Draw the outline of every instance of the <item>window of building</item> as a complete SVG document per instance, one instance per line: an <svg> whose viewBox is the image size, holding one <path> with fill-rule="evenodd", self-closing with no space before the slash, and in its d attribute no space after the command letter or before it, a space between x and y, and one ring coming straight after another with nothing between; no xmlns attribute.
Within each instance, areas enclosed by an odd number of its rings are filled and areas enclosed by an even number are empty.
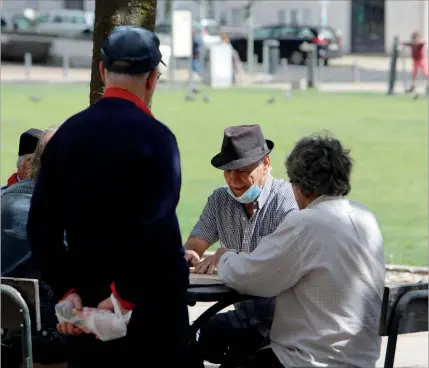
<svg viewBox="0 0 429 368"><path fill-rule="evenodd" d="M297 25L301 24L300 15L300 10L298 9L290 9L289 12L289 23L292 25Z"/></svg>
<svg viewBox="0 0 429 368"><path fill-rule="evenodd" d="M220 25L227 25L228 23L228 15L226 10L222 10L220 13L219 20Z"/></svg>
<svg viewBox="0 0 429 368"><path fill-rule="evenodd" d="M64 0L64 8L69 9L84 10L84 0Z"/></svg>
<svg viewBox="0 0 429 368"><path fill-rule="evenodd" d="M312 15L311 9L305 8L303 9L302 10L302 24L307 25L311 25L313 24Z"/></svg>
<svg viewBox="0 0 429 368"><path fill-rule="evenodd" d="M236 26L240 25L243 21L243 9L241 8L232 8L231 11L231 24Z"/></svg>
<svg viewBox="0 0 429 368"><path fill-rule="evenodd" d="M286 22L287 21L286 17L286 13L285 9L279 9L277 15L278 19L278 23L281 24Z"/></svg>

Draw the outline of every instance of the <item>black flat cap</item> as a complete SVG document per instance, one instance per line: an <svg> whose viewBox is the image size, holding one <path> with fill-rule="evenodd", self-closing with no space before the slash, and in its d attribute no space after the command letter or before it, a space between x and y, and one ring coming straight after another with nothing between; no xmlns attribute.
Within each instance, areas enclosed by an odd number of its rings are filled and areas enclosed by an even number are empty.
<svg viewBox="0 0 429 368"><path fill-rule="evenodd" d="M18 157L19 156L20 156L34 153L42 133L42 131L38 129L33 128L26 131L20 136Z"/></svg>
<svg viewBox="0 0 429 368"><path fill-rule="evenodd" d="M124 74L133 75L147 73L155 70L159 63L164 64L161 53L159 49L160 42L157 36L152 32L143 28L132 26L117 26L103 42L101 52L105 68L110 71Z"/></svg>

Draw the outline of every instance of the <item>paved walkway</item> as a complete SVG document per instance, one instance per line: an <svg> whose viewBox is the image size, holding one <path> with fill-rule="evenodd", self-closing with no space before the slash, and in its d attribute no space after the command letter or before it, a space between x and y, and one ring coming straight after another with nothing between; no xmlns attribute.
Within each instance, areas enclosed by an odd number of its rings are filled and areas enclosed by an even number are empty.
<svg viewBox="0 0 429 368"><path fill-rule="evenodd" d="M67 74L64 73L63 69L59 67L39 66L33 66L28 75L23 65L11 64L6 64L1 66L1 77L2 81L14 82L43 83L89 83L91 75L91 70L75 68L69 70ZM387 82L363 82L359 83L343 82L321 82L318 86L319 90L325 92L377 92L386 93L387 89ZM278 89L285 90L290 89L290 82L264 83L261 75L256 75L251 79L244 80L238 87L251 88L259 88ZM177 85L186 84L188 80L188 70L176 70L175 77ZM396 92L400 93L404 93L404 87L400 80L396 85ZM419 92L423 94L426 87L426 84L420 83ZM161 75L161 81L167 83L166 75ZM259 84L254 82L259 80Z"/></svg>
<svg viewBox="0 0 429 368"><path fill-rule="evenodd" d="M397 349L395 359L395 367L401 368L422 367L429 367L428 360L428 356L429 352L428 347L428 332L414 334L402 335L398 337ZM197 303L197 305L193 307L189 307L190 320L193 321L210 306L213 304L211 303ZM383 367L387 342L387 338L383 338L382 347L380 358L375 367ZM206 364L206 368L213 368L218 367L217 365Z"/></svg>

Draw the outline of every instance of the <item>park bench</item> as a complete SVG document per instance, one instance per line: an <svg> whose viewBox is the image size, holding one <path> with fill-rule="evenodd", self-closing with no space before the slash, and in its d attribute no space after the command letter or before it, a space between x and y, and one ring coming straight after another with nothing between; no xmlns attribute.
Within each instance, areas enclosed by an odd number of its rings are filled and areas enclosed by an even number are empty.
<svg viewBox="0 0 429 368"><path fill-rule="evenodd" d="M379 329L379 335L388 337L388 340L384 366L386 368L393 368L395 356L397 340L398 335L428 331L428 283L418 283L396 286L386 286L384 291Z"/></svg>

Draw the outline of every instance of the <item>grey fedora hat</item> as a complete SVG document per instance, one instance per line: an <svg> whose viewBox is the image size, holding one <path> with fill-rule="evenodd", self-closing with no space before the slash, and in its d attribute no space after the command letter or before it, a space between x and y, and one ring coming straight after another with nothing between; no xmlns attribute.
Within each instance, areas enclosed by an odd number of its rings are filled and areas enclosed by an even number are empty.
<svg viewBox="0 0 429 368"><path fill-rule="evenodd" d="M263 135L259 125L241 125L229 127L224 131L224 136L221 149L221 152L212 158L211 163L214 167L223 170L232 170L242 168L257 162L270 153L274 146L274 143L270 140L266 140Z"/></svg>

